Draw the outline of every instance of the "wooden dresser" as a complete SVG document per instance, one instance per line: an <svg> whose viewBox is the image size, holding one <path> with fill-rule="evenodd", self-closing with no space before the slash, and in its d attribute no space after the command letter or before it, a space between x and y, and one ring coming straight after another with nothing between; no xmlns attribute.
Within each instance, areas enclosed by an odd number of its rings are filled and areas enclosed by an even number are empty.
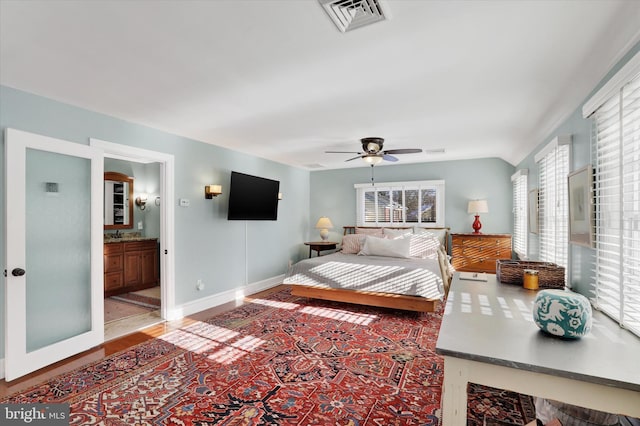
<svg viewBox="0 0 640 426"><path fill-rule="evenodd" d="M496 260L503 259L510 259L512 254L511 234L470 234L452 234L452 264L457 271L496 273Z"/></svg>
<svg viewBox="0 0 640 426"><path fill-rule="evenodd" d="M104 293L106 297L156 286L159 281L159 267L157 241L156 239L104 243Z"/></svg>

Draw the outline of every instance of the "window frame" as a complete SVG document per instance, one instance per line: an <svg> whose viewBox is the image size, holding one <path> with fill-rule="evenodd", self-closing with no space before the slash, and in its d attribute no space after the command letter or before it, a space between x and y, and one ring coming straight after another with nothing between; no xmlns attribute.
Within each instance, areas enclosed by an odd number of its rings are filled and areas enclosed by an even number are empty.
<svg viewBox="0 0 640 426"><path fill-rule="evenodd" d="M428 228L441 228L445 227L445 180L428 180L426 181L386 182L371 184L372 183L353 184L356 191L356 226L373 226L377 227L402 226L418 226ZM365 219L365 193L375 189L377 198L377 193L383 191L394 191L419 190L419 197L421 197L422 190L431 190L432 188L436 193L436 218L435 222L422 222L419 214L417 222L407 222L405 212L402 216L402 221L379 221L377 215L375 222L367 222ZM405 201L404 192L403 193L403 209Z"/></svg>
<svg viewBox="0 0 640 426"><path fill-rule="evenodd" d="M536 154L534 158L538 166L538 187L539 194L538 217L539 221L538 236L539 247L538 258L542 261L554 263L565 268L565 276L568 286L570 286L569 267L568 201L568 188L567 181L571 168L572 161L571 154L571 135L559 135ZM546 182L546 176L543 176L543 172L552 176L551 182ZM566 148L566 164L559 163L563 158ZM546 204L556 204L550 207Z"/></svg>
<svg viewBox="0 0 640 426"><path fill-rule="evenodd" d="M528 175L528 169L521 169L512 175L511 178L513 189L513 219L514 223L513 234L513 243L514 251L520 259L524 260L528 258Z"/></svg>
<svg viewBox="0 0 640 426"><path fill-rule="evenodd" d="M640 116L640 52L629 63L604 86L605 94L598 92L594 97L589 114L592 119L593 130L591 144L594 170L596 223L595 230L595 260L591 282L592 304L633 333L640 336L640 255L638 224L640 220Z"/></svg>

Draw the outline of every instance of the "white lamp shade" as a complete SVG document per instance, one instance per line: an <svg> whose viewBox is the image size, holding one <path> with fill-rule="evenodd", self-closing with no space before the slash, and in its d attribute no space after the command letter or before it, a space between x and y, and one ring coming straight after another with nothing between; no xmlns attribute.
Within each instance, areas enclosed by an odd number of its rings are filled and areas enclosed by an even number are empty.
<svg viewBox="0 0 640 426"><path fill-rule="evenodd" d="M333 225L328 217L320 217L318 221L315 226L315 228L320 229L332 229Z"/></svg>
<svg viewBox="0 0 640 426"><path fill-rule="evenodd" d="M470 214L487 213L488 211L488 205L486 200L471 200L468 204L468 213Z"/></svg>

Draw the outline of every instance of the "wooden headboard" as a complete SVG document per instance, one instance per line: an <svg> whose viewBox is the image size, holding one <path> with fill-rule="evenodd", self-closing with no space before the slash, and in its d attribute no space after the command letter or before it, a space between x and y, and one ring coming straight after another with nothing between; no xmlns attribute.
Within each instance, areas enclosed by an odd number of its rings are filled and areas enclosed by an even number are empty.
<svg viewBox="0 0 640 426"><path fill-rule="evenodd" d="M406 229L413 229L413 226L393 227L387 227L365 226L343 226L343 235L355 234L356 228L373 229L382 229L384 228L397 230ZM439 228L427 227L419 227L428 231L431 230L437 231L436 230L446 230L445 244L445 248L447 253L449 253L449 236L450 228L448 227Z"/></svg>

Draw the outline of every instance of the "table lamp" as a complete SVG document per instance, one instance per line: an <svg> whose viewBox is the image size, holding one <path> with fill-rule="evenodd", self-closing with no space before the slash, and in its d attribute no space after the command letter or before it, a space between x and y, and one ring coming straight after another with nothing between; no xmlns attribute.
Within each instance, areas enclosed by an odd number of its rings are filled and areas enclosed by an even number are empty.
<svg viewBox="0 0 640 426"><path fill-rule="evenodd" d="M329 233L329 229L333 229L333 225L328 217L320 217L315 226L315 228L320 230L320 234L322 241L326 241L328 238Z"/></svg>
<svg viewBox="0 0 640 426"><path fill-rule="evenodd" d="M474 230L473 234L481 234L480 230L482 225L479 219L479 213L488 213L488 205L486 200L470 200L468 204L468 214L475 214L475 220L472 225Z"/></svg>

